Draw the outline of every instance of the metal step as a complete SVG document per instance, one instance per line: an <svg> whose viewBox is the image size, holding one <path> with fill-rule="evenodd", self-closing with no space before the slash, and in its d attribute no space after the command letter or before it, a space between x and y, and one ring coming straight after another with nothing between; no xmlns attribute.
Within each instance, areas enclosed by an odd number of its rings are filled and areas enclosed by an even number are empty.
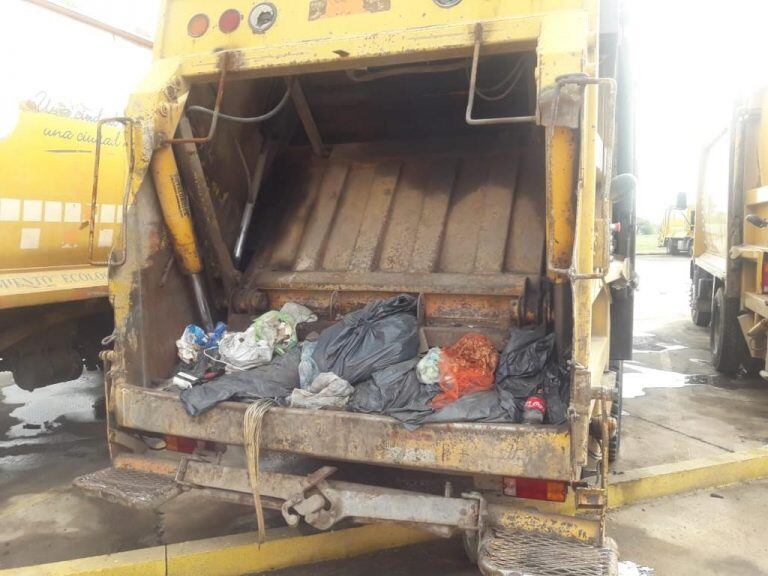
<svg viewBox="0 0 768 576"><path fill-rule="evenodd" d="M76 478L72 483L77 487L111 501L142 509L149 509L154 508L177 496L182 490L173 477L152 473L121 468L107 468Z"/></svg>
<svg viewBox="0 0 768 576"><path fill-rule="evenodd" d="M480 546L478 564L481 572L486 576L616 576L618 572L618 556L615 550L609 547L602 548L581 542L562 539L555 536L530 532L499 529L491 529Z"/></svg>

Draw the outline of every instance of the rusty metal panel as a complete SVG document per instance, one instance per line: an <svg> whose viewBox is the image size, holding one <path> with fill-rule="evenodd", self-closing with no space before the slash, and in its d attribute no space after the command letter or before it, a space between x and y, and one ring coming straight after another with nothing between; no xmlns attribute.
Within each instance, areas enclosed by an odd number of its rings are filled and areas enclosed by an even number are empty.
<svg viewBox="0 0 768 576"><path fill-rule="evenodd" d="M568 480L570 476L570 441L566 427L463 423L426 425L415 431L406 430L398 421L388 417L331 411L314 411L274 407L266 416L262 433L262 448L342 461L360 462L377 465L467 474L513 476ZM236 445L243 444L243 416L248 404L240 403L223 403L207 413L195 418L188 417L175 394L119 384L114 388L118 426Z"/></svg>
<svg viewBox="0 0 768 576"><path fill-rule="evenodd" d="M506 328L519 322L519 312L531 280L540 278L544 245L545 221L541 157L543 150L537 144L525 149L494 141L463 140L445 142L338 145L329 159L311 158L301 150L288 154L280 170L289 181L266 187L252 227L261 232L247 275L248 288L267 291L270 304L285 301L285 292L303 302L316 305L329 300L321 293L371 292L371 299L402 291L425 294L427 324L478 323ZM489 298L469 298L470 294Z"/></svg>

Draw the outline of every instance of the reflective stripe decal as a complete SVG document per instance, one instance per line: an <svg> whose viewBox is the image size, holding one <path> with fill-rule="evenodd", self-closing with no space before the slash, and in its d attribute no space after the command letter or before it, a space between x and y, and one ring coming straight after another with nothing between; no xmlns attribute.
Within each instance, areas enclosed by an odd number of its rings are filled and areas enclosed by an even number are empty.
<svg viewBox="0 0 768 576"><path fill-rule="evenodd" d="M42 200L24 200L23 205L23 220L26 222L39 222L42 220L43 204Z"/></svg>
<svg viewBox="0 0 768 576"><path fill-rule="evenodd" d="M38 249L40 242L40 228L24 228L21 230L20 249L23 250Z"/></svg>
<svg viewBox="0 0 768 576"><path fill-rule="evenodd" d="M16 199L2 198L0 201L0 221L19 221L21 216L21 199Z"/></svg>

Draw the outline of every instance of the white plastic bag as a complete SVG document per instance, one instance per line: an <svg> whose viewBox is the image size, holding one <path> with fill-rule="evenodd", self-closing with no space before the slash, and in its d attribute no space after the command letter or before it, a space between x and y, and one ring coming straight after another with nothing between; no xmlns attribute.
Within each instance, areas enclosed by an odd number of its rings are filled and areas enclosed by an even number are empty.
<svg viewBox="0 0 768 576"><path fill-rule="evenodd" d="M441 349L438 347L434 347L429 349L427 353L418 363L416 368L418 380L424 384L433 384L439 382L439 362L441 354Z"/></svg>
<svg viewBox="0 0 768 576"><path fill-rule="evenodd" d="M281 313L291 315L294 319L296 324L316 322L318 318L310 309L303 305L291 302L289 302L284 304L280 310Z"/></svg>
<svg viewBox="0 0 768 576"><path fill-rule="evenodd" d="M256 340L254 327L250 326L245 332L228 332L220 339L219 348L220 359L230 368L245 370L271 362L273 354L272 347L266 342L262 340Z"/></svg>

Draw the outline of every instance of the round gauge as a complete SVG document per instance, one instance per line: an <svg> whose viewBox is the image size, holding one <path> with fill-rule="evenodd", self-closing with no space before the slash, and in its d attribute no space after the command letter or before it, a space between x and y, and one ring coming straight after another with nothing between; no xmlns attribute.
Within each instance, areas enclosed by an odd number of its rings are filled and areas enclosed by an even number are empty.
<svg viewBox="0 0 768 576"><path fill-rule="evenodd" d="M448 8L453 7L457 5L462 1L460 0L434 0L435 3L439 6L443 8Z"/></svg>
<svg viewBox="0 0 768 576"><path fill-rule="evenodd" d="M265 2L255 6L250 13L249 18L249 24L254 33L263 33L273 26L277 17L277 9L273 3Z"/></svg>

